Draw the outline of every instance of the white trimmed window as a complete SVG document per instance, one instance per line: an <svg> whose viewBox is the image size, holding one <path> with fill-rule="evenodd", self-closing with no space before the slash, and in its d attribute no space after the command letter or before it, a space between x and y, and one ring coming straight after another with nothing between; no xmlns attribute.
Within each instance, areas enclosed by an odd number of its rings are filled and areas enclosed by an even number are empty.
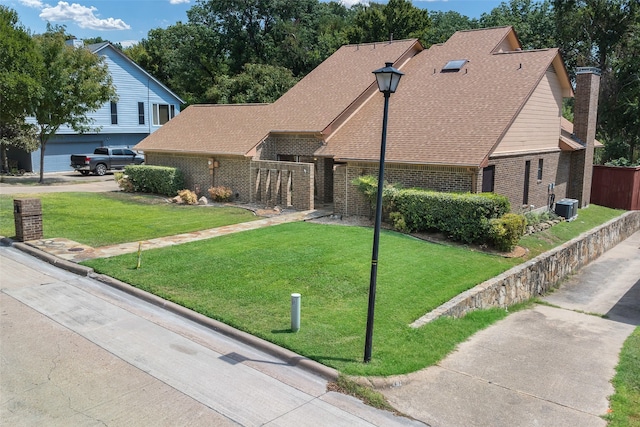
<svg viewBox="0 0 640 427"><path fill-rule="evenodd" d="M160 126L166 123L175 116L175 106L166 104L153 104L153 126Z"/></svg>

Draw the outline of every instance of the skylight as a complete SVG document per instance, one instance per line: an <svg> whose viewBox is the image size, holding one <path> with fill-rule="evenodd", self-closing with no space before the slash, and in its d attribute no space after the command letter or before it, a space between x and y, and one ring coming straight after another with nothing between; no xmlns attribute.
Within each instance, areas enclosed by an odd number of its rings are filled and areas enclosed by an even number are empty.
<svg viewBox="0 0 640 427"><path fill-rule="evenodd" d="M459 60L452 60L447 63L442 69L442 72L456 72L460 70L468 61L467 59L461 59Z"/></svg>

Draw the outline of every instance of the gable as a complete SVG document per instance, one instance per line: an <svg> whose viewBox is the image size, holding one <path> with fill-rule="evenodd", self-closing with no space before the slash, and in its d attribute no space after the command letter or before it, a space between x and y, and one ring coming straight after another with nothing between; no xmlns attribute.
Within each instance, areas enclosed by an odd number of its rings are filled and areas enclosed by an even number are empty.
<svg viewBox="0 0 640 427"><path fill-rule="evenodd" d="M557 151L562 107L562 87L553 67L549 67L546 73L493 152L492 155L513 154L536 151Z"/></svg>

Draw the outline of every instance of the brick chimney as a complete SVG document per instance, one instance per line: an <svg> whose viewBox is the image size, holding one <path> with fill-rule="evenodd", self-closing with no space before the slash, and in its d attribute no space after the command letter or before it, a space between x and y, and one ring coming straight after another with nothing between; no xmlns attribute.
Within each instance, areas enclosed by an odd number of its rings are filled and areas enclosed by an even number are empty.
<svg viewBox="0 0 640 427"><path fill-rule="evenodd" d="M576 87L574 105L574 133L573 137L585 146L585 150L580 150L572 153L571 172L571 183L568 197L579 200L579 206L583 208L589 205L593 172L594 143L596 132L597 113L600 81L600 69L593 67L579 67L576 71Z"/></svg>

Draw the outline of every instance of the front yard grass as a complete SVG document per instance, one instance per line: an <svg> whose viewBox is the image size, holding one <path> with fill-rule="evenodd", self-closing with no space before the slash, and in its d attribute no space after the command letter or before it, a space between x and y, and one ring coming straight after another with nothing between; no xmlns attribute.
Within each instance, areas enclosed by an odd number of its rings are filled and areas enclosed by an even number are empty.
<svg viewBox="0 0 640 427"><path fill-rule="evenodd" d="M84 263L99 272L116 278L309 357L349 375L391 375L412 372L436 363L477 331L506 316L506 310L496 309L473 312L462 319L443 318L417 329L410 328L408 324L463 291L524 261L486 254L460 246L433 244L391 231L384 231L381 238L372 363L362 364L371 256L372 230L368 228L306 223L294 223L245 232L192 243L143 252L141 269L136 269L137 254L130 254L112 258L91 260ZM45 237L64 237L96 247L116 243L135 241L214 227L254 219L254 215L241 209L179 206L171 205L155 197L122 193L95 194L79 193L28 195L42 199ZM591 205L588 209L580 210L578 219L522 240L521 244L531 250L529 258L576 236L617 216L623 212ZM0 196L0 235L13 236L12 199L20 196ZM290 331L290 293L302 293L301 329L297 334Z"/></svg>
<svg viewBox="0 0 640 427"><path fill-rule="evenodd" d="M0 195L0 235L8 237L15 236L13 209L13 200L19 198L41 198L44 238L62 237L94 247L144 240L229 225L258 219L253 213L243 209L231 207L212 207L175 205L167 203L164 198L157 196L115 192L111 193L60 193L17 195Z"/></svg>
<svg viewBox="0 0 640 427"><path fill-rule="evenodd" d="M442 319L419 329L409 328L409 323L463 291L508 269L521 261L426 242L395 232L383 232L381 238L372 363L362 364L369 281L372 229L308 223L291 223L142 253L142 269L136 269L136 254L86 261L85 265L225 323L280 345L351 375L392 375L415 371L436 362L477 330L505 316L504 310L497 309L474 313L461 320ZM290 333L290 294L295 292L302 294L301 330L297 333Z"/></svg>

